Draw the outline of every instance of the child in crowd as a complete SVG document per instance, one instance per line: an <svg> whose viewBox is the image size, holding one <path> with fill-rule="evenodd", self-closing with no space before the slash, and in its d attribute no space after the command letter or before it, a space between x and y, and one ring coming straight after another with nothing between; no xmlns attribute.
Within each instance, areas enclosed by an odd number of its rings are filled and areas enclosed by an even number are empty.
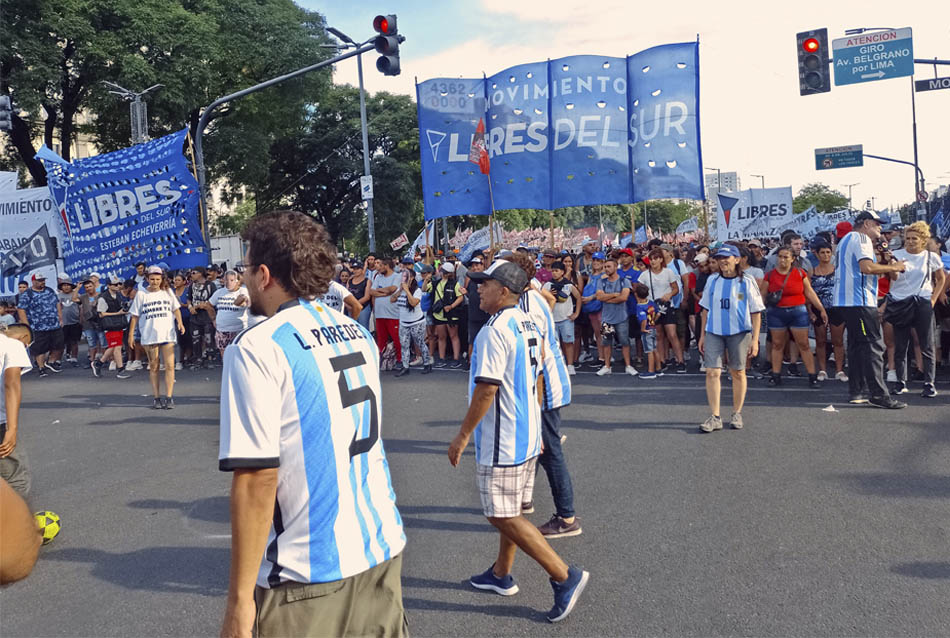
<svg viewBox="0 0 950 638"><path fill-rule="evenodd" d="M663 376L663 372L658 372L660 366L658 353L656 351L657 344L655 327L656 321L656 307L649 299L649 288L640 282L634 285L634 292L637 302L636 310L641 332L641 341L648 368L647 372L639 374L642 379L654 379L659 376Z"/></svg>

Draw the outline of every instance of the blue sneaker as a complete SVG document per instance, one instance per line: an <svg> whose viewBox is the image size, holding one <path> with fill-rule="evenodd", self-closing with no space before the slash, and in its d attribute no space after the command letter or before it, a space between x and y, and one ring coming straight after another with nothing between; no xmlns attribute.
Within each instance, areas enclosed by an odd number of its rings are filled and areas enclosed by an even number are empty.
<svg viewBox="0 0 950 638"><path fill-rule="evenodd" d="M639 375L641 379L656 379L658 376L656 372L641 372L640 375Z"/></svg>
<svg viewBox="0 0 950 638"><path fill-rule="evenodd" d="M480 574L471 577L470 582L473 587L484 590L489 590L503 596L510 596L518 593L519 588L514 579L510 574L506 575L502 578L496 577L493 572L494 563L488 570Z"/></svg>
<svg viewBox="0 0 950 638"><path fill-rule="evenodd" d="M567 580L563 583L551 582L554 593L554 605L546 618L552 623L561 621L570 614L589 580L589 573L574 566L570 566Z"/></svg>

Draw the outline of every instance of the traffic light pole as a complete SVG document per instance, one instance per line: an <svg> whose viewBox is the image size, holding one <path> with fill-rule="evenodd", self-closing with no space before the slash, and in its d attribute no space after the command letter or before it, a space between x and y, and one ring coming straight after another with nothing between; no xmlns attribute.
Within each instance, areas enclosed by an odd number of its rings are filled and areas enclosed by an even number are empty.
<svg viewBox="0 0 950 638"><path fill-rule="evenodd" d="M209 122L211 114L219 107L227 103L289 80L374 49L374 45L370 43L359 46L355 50L338 55L319 63L293 71L223 97L217 99L204 109L199 119L196 129L193 133L201 204L201 217L202 231L206 241L209 239L208 226L206 167L203 155L203 133ZM365 112L363 116L364 126L364 141L365 139Z"/></svg>
<svg viewBox="0 0 950 638"><path fill-rule="evenodd" d="M365 93L363 81L363 71L361 55L357 55L361 126L362 138L364 171L364 175L371 177L368 136L368 126L365 101ZM375 239L374 201L371 197L365 200L367 205L368 243L370 252L376 252Z"/></svg>

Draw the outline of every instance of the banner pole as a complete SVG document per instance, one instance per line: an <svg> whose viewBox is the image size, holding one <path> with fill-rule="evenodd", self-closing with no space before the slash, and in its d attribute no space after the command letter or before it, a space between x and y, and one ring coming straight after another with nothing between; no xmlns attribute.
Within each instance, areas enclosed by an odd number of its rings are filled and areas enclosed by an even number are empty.
<svg viewBox="0 0 950 638"><path fill-rule="evenodd" d="M493 192L490 174L487 174L491 208L491 212L489 222L490 246L490 252L494 252L495 243L494 240L494 221L495 207L493 197Z"/></svg>
<svg viewBox="0 0 950 638"><path fill-rule="evenodd" d="M208 247L210 258L210 239L208 235L208 218L206 204L204 197L199 197L200 218L202 233L204 240ZM200 182L197 171L194 145L190 130L186 135L191 163L192 174L196 180Z"/></svg>
<svg viewBox="0 0 950 638"><path fill-rule="evenodd" d="M550 226L549 231L549 239L550 247L553 251L554 247L554 212L552 209L549 213Z"/></svg>

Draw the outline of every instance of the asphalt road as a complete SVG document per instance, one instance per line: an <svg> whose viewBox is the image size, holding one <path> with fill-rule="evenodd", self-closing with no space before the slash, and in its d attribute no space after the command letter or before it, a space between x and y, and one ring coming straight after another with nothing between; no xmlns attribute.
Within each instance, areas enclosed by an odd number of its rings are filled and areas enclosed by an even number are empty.
<svg viewBox="0 0 950 638"><path fill-rule="evenodd" d="M809 390L800 378L775 391L752 383L743 430L701 434L696 426L706 415L701 376L667 376L654 381L583 374L575 378L575 404L563 411L566 448L584 535L552 542L564 558L591 571L591 583L570 619L553 627L544 620L552 595L543 571L521 554L514 567L522 592L508 599L469 588L466 578L489 567L496 551L496 535L480 513L471 446L458 469L449 466L445 452L466 406L464 373L446 371L397 379L385 373L383 435L409 540L404 563L404 597L413 634L423 636L754 635L758 636L949 635L950 629L950 387L945 381L936 401L909 395L910 408L897 413L846 404L846 385L829 380L821 390ZM87 370L69 370L45 379L27 377L20 440L30 454L34 477L31 508L52 510L63 516L64 532L44 550L30 579L0 591L2 636L217 636L227 583L229 536L227 497L230 475L216 471L219 371L181 372L175 412L150 411L147 376L140 372L130 380L94 379ZM540 524L554 511L546 480L539 477L533 521Z"/></svg>

